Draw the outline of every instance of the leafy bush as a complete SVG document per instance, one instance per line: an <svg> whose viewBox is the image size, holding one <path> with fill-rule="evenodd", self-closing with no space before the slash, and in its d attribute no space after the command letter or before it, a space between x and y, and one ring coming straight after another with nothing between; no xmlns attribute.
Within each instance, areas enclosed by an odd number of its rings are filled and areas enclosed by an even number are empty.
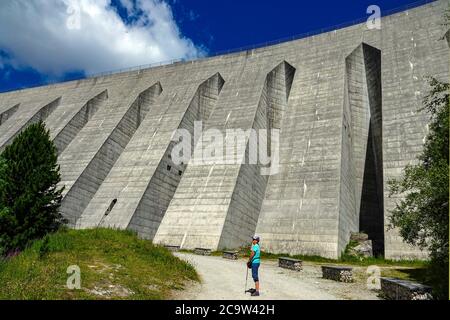
<svg viewBox="0 0 450 320"><path fill-rule="evenodd" d="M448 255L449 251L449 188L449 112L450 108L449 97L449 85L432 78L430 82L432 89L430 93L424 100L424 109L430 114L431 120L423 152L418 159L418 164L407 166L404 171L404 178L397 180L393 180L389 182L391 194L405 196L395 207L390 218L391 227L397 227L402 237L406 242L429 250L431 261L429 271L429 280L433 287L434 295L439 298L448 299L449 269Z"/></svg>

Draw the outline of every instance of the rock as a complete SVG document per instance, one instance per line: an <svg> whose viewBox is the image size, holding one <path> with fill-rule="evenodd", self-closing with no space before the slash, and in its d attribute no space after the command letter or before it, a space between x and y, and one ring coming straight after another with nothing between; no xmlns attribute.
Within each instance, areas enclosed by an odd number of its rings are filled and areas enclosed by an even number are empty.
<svg viewBox="0 0 450 320"><path fill-rule="evenodd" d="M350 237L350 241L348 249L348 254L355 256L362 257L372 257L373 255L373 248L372 241L368 239L368 235L364 233L351 232Z"/></svg>
<svg viewBox="0 0 450 320"><path fill-rule="evenodd" d="M354 247L349 249L349 254L357 256L370 257L374 256L373 255L372 241L371 240L367 240L365 241L359 242L359 244Z"/></svg>
<svg viewBox="0 0 450 320"><path fill-rule="evenodd" d="M431 293L413 293L411 297L411 300L433 300L433 295L432 297Z"/></svg>
<svg viewBox="0 0 450 320"><path fill-rule="evenodd" d="M124 298L135 294L134 292L127 288L120 285L115 285L111 284L107 286L107 288L104 286L95 286L94 289L88 290L90 289L86 289L86 291L92 294L103 297L107 298L116 297Z"/></svg>
<svg viewBox="0 0 450 320"><path fill-rule="evenodd" d="M353 241L360 242L369 240L368 236L369 235L365 233L351 232L350 235L350 241Z"/></svg>

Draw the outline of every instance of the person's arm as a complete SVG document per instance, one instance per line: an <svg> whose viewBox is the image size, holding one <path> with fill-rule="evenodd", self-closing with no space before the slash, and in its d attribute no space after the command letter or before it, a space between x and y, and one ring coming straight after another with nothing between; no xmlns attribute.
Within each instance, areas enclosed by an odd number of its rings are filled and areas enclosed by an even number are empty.
<svg viewBox="0 0 450 320"><path fill-rule="evenodd" d="M249 262L251 262L255 254L255 250L254 252L253 247L252 245L251 252L249 259Z"/></svg>

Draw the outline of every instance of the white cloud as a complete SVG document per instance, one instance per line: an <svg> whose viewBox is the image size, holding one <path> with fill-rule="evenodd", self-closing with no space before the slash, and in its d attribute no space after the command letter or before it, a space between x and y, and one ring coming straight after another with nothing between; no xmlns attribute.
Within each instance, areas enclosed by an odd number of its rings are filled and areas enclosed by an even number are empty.
<svg viewBox="0 0 450 320"><path fill-rule="evenodd" d="M134 13L134 9L135 9L133 0L120 0L121 5L125 8L126 8L128 14L131 15Z"/></svg>
<svg viewBox="0 0 450 320"><path fill-rule="evenodd" d="M17 68L29 66L43 73L57 76L69 71L84 70L87 74L180 58L192 58L203 54L201 50L189 39L182 36L173 17L171 8L166 2L159 0L119 0L129 16L133 16L132 22L125 23L111 5L110 0L16 0L14 1L0 1L0 49L10 54L9 62Z"/></svg>

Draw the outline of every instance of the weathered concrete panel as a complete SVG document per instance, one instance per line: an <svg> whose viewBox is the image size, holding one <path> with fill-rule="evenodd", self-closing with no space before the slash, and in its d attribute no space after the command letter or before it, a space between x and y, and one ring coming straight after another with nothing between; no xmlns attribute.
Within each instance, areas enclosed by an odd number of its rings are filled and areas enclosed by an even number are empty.
<svg viewBox="0 0 450 320"><path fill-rule="evenodd" d="M177 190L157 232L155 242L187 248L204 247L212 249L223 248L234 248L246 243L255 230L261 204L265 191L267 176L260 175L260 165L242 164L242 158L248 159L248 143L246 138L243 144L233 150L233 156L239 162L229 164L211 163L195 163L195 159L190 161ZM278 126L281 118L281 109L286 105L286 96L289 92L293 76L293 68L284 61L273 70L266 74L263 69L243 69L236 80L227 80L219 97L218 105L204 125L205 129L214 128L226 139L232 139L227 134L226 129L266 129L274 125ZM195 148L194 154L205 154L208 143L204 141ZM247 90L248 86L257 83L261 86L259 90Z"/></svg>
<svg viewBox="0 0 450 320"><path fill-rule="evenodd" d="M61 154L67 146L92 117L100 106L104 104L107 98L107 90L105 90L100 93L96 94L85 103L81 102L75 103L69 106L65 106L64 108L60 108L51 115L46 122L47 126L50 131L50 137L54 142L58 150L58 154Z"/></svg>
<svg viewBox="0 0 450 320"><path fill-rule="evenodd" d="M11 143L15 137L29 125L40 121L44 121L55 109L60 103L62 97L59 97L43 104L38 103L24 104L18 108L22 108L23 112L17 112L7 121L0 128L0 151L4 149L7 145Z"/></svg>
<svg viewBox="0 0 450 320"><path fill-rule="evenodd" d="M183 173L187 165L176 165L169 159L174 144L171 140L171 136L176 129L186 129L193 134L194 122L208 116L214 108L215 102L223 84L223 79L217 74L206 80L199 81L200 85L193 85L190 81L184 85L173 86L163 92L158 102L152 109L151 115L146 119L131 141L85 212L78 223L78 227L106 226L128 228L138 231L141 236L152 239L181 178L179 172ZM117 199L117 203L111 211L105 216L106 206L112 199Z"/></svg>
<svg viewBox="0 0 450 320"><path fill-rule="evenodd" d="M383 254L384 231L383 226L383 203L382 194L383 190L382 151L382 134L381 127L382 123L381 63L380 50L363 43L356 48L346 59L346 77L344 94L341 169L340 213L339 218L339 251L343 251L349 240L351 232L363 231L369 235L377 249L376 254Z"/></svg>
<svg viewBox="0 0 450 320"><path fill-rule="evenodd" d="M0 125L2 124L16 112L19 106L19 104L16 104L16 105L12 107L0 112Z"/></svg>
<svg viewBox="0 0 450 320"><path fill-rule="evenodd" d="M141 123L149 111L154 100L161 91L161 85L158 83L136 95L131 94L132 102L129 97L119 103L115 114L106 108L102 111L108 111L108 116L101 112L97 113L88 124L100 121L100 127L106 124L105 129L96 141L102 144L97 145L95 144L90 145L99 148L91 150L96 153L79 153L82 147L78 144L84 142L83 138L89 138L93 130L100 131L95 127L86 125L80 132L75 143L70 145L62 155L60 160L63 184L67 178L77 175L76 180L65 183L66 187L71 186L64 191L63 198L60 210L70 225L74 226L77 220L87 206L118 158ZM108 119L112 115L121 117L113 119ZM86 166L80 167L80 163L86 163Z"/></svg>

